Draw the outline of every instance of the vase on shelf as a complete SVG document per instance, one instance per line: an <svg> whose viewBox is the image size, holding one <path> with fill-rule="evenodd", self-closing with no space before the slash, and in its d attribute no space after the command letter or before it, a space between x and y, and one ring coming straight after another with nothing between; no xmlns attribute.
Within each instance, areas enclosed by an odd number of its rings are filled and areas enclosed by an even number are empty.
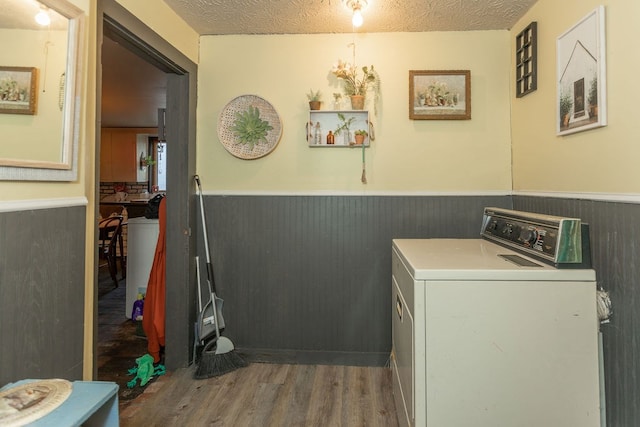
<svg viewBox="0 0 640 427"><path fill-rule="evenodd" d="M343 145L348 146L350 145L351 141L351 132L348 130L344 130L343 133Z"/></svg>
<svg viewBox="0 0 640 427"><path fill-rule="evenodd" d="M364 143L365 135L363 134L355 134L355 144L357 145L361 145Z"/></svg>
<svg viewBox="0 0 640 427"><path fill-rule="evenodd" d="M365 97L362 95L351 95L350 97L352 109L355 110L362 110L364 109L364 105Z"/></svg>
<svg viewBox="0 0 640 427"><path fill-rule="evenodd" d="M321 106L321 101L309 101L309 104L310 110L320 110Z"/></svg>

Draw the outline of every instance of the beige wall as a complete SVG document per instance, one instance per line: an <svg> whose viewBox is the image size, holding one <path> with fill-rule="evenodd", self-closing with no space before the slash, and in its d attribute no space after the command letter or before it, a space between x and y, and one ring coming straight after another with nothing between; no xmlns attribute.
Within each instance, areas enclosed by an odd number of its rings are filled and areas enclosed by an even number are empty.
<svg viewBox="0 0 640 427"><path fill-rule="evenodd" d="M355 38L350 34L247 36L205 36L201 39L198 100L197 169L207 190L237 192L468 192L511 191L509 101L510 80L509 31L486 31L478 32L389 33L356 35L357 65L375 65L382 79L382 102L378 117L372 117L377 138L366 152L368 185L361 184L361 150L341 148L309 148L305 139L305 123L308 119L307 94L311 88L323 92L324 109L332 109L332 93L342 91L329 71L337 59L352 60L352 51L348 46ZM218 116L228 101L243 94L256 94L268 100L278 112L283 125L283 133L279 145L271 154L256 160L241 160L228 153L220 143L217 134ZM408 119L408 70L443 70L470 69L472 85L472 120L416 121Z"/></svg>
<svg viewBox="0 0 640 427"><path fill-rule="evenodd" d="M531 191L585 193L640 193L640 169L638 159L640 155L639 126L637 116L637 101L640 97L640 87L635 83L640 65L640 58L633 32L640 14L640 3L636 0L572 0L560 2L553 0L539 0L526 15L513 27L512 36L511 58L515 57L515 35L532 21L538 21L538 90L520 99L515 99L515 90L512 82L513 176L515 191ZM556 135L556 39L600 4L605 5L606 27L606 41L608 126L560 137Z"/></svg>
<svg viewBox="0 0 640 427"><path fill-rule="evenodd" d="M34 199L71 198L86 197L84 178L86 172L84 168L86 164L83 156L87 155L85 147L90 130L93 125L93 115L89 123L85 120L80 124L79 155L78 180L64 183L58 182L26 181L0 181L0 205L5 201L27 200ZM89 118L88 114L91 110L95 97L92 92L88 97L89 86L95 79L95 71L91 75L92 66L89 60L89 42L91 35L90 29L92 24L89 19L86 19L82 43L84 48L80 55L83 65L83 72L78 76L82 81L82 92L81 101L79 106L83 119ZM94 0L67 0L71 3L86 12L86 17L88 18L91 4ZM58 135L48 135L47 138L58 138Z"/></svg>
<svg viewBox="0 0 640 427"><path fill-rule="evenodd" d="M83 51L80 55L83 62L83 69L80 77L83 81L80 103L82 122L80 126L78 178L75 182L54 182L0 181L0 202L36 199L68 198L85 197L92 201L95 169L95 66L96 26L95 19L97 0L67 0L85 12L85 28L83 40ZM193 61L197 63L198 57L199 35L185 24L165 3L154 0L120 0L119 2L146 24Z"/></svg>
<svg viewBox="0 0 640 427"><path fill-rule="evenodd" d="M12 50L0 49L0 62L3 66L24 67L35 67L38 71L36 98L36 115L0 114L0 158L17 161L27 160L57 162L61 162L62 126L63 114L59 106L59 85L61 75L65 72L67 45L67 31L42 31L11 29L0 29L0 46L14 46Z"/></svg>

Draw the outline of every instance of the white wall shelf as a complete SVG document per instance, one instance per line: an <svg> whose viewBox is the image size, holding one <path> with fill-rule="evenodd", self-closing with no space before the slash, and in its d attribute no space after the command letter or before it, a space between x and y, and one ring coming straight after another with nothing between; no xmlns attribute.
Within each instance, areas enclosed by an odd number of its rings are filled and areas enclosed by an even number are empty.
<svg viewBox="0 0 640 427"><path fill-rule="evenodd" d="M365 130L369 135L365 137L364 144L367 148L370 144L370 141L375 139L373 125L369 119L369 112L362 110L346 110L342 111L334 110L311 110L309 113L309 119L306 125L306 136L309 147L340 148L355 148L363 146L355 143L354 132L358 130ZM349 121L349 139L345 139L346 130L339 130L345 121ZM334 143L329 145L327 137L330 130L334 136ZM315 138L317 133L320 138Z"/></svg>

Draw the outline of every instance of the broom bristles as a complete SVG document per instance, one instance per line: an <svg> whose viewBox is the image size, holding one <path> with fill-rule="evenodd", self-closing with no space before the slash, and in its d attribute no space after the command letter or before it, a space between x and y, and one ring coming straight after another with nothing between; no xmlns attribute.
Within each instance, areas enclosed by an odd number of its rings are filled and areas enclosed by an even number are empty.
<svg viewBox="0 0 640 427"><path fill-rule="evenodd" d="M205 379L223 375L239 368L248 366L247 362L239 355L234 351L220 354L216 354L215 351L203 351L196 371L194 375L194 379Z"/></svg>

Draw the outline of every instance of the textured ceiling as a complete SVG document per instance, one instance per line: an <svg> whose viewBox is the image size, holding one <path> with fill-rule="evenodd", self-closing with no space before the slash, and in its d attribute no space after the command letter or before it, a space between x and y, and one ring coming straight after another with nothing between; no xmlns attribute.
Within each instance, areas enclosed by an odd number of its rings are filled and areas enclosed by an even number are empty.
<svg viewBox="0 0 640 427"><path fill-rule="evenodd" d="M201 35L246 34L292 34L343 33L352 32L351 11L342 0L164 0L170 7ZM363 10L364 24L358 31L363 32L408 32L489 30L510 29L529 9L538 0L370 0Z"/></svg>
<svg viewBox="0 0 640 427"><path fill-rule="evenodd" d="M35 16L40 9L41 4L35 0L0 0L0 28L5 29L18 29L41 30L47 30L50 28L56 30L66 30L68 26L68 19L53 10L47 9L51 19L51 25L48 27L39 26L35 21Z"/></svg>

